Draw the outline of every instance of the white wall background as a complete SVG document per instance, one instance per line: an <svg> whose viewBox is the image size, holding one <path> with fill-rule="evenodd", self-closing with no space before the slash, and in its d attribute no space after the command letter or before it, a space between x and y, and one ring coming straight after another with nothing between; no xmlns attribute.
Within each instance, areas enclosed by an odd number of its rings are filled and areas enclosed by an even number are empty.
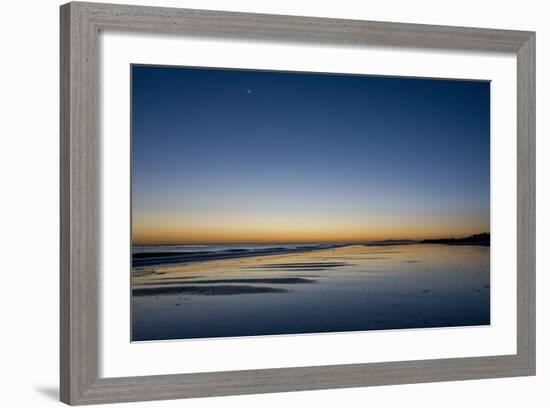
<svg viewBox="0 0 550 408"><path fill-rule="evenodd" d="M56 0L5 2L2 6L0 84L0 137L2 142L0 152L0 254L3 260L0 270L1 334L0 376L4 380L0 398L1 406L43 407L57 405L58 369L58 89L58 6L62 3ZM549 284L550 262L543 251L548 244L549 214L543 210L549 207L550 192L544 174L550 174L550 161L544 158L548 152L550 124L546 113L550 107L549 97L550 33L545 2L533 0L513 1L480 0L430 1L387 0L383 2L361 2L350 0L327 2L296 0L232 1L214 0L148 1L128 0L127 3L152 5L389 21L537 30L538 175L538 300L538 373L536 377L320 391L131 404L126 407L176 407L185 403L187 407L205 407L232 406L247 407L314 406L327 407L344 404L348 406L425 407L519 406L546 407L550 400L547 388L550 383L550 330L547 313L550 308L550 297L543 295Z"/></svg>

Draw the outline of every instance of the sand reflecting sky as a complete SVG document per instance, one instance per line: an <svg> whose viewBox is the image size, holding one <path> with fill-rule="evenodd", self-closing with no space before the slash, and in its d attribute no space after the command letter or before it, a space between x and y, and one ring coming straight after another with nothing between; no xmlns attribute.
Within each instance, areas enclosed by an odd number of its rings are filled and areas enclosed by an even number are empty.
<svg viewBox="0 0 550 408"><path fill-rule="evenodd" d="M140 268L133 278L133 340L173 339L366 330L485 325L490 324L489 248L476 246L419 245L373 246L353 245L345 247L299 253L200 262L184 265L172 265Z"/></svg>

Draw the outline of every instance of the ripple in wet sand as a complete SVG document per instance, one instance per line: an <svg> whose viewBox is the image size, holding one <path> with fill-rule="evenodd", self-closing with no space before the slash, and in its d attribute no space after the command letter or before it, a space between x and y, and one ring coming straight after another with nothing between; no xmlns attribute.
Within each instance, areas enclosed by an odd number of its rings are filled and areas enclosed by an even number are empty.
<svg viewBox="0 0 550 408"><path fill-rule="evenodd" d="M132 292L133 296L149 296L175 294L189 294L209 296L224 295L255 294L266 293L285 293L290 291L282 288L263 287L244 285L232 285L190 286L184 285L186 286L167 286L157 287L135 288Z"/></svg>

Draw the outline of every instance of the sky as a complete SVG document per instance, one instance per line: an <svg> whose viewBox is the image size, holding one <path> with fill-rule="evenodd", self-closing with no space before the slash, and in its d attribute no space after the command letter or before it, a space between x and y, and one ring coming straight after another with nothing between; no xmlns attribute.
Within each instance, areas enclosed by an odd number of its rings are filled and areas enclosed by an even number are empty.
<svg viewBox="0 0 550 408"><path fill-rule="evenodd" d="M463 236L489 231L490 187L490 82L484 81L447 80L414 78L132 65L132 238L134 244L207 243L359 242L384 239L416 239Z"/></svg>

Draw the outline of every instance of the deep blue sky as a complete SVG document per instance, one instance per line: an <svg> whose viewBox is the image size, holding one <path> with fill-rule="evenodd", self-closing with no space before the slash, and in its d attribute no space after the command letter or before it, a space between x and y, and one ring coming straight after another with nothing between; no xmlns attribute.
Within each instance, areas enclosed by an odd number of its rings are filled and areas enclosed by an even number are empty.
<svg viewBox="0 0 550 408"><path fill-rule="evenodd" d="M345 240L456 235L485 231L489 229L490 109L490 83L479 81L447 80L167 67L133 65L132 70L132 140L134 240L138 242L307 241Z"/></svg>

